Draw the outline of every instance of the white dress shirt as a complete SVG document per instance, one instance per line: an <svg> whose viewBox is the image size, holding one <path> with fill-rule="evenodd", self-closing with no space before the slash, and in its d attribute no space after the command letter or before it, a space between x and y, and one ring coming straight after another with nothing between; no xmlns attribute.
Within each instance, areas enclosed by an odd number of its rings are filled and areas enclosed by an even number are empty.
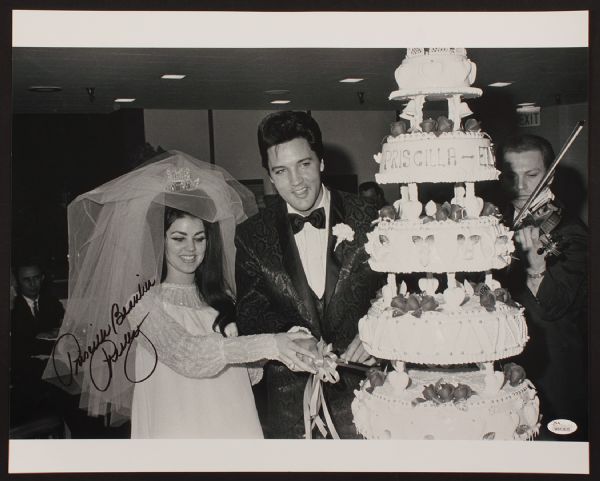
<svg viewBox="0 0 600 481"><path fill-rule="evenodd" d="M39 297L35 299L31 299L24 295L22 297L24 298L30 309L33 316L35 317L34 303L37 301L38 301L38 310L39 308Z"/></svg>
<svg viewBox="0 0 600 481"><path fill-rule="evenodd" d="M303 229L294 236L304 271L309 285L318 298L322 298L325 290L326 270L326 261L329 227L330 193L322 184L323 195L315 210L323 206L325 213L325 229L318 229L308 222L304 224ZM287 203L288 213L302 214Z"/></svg>

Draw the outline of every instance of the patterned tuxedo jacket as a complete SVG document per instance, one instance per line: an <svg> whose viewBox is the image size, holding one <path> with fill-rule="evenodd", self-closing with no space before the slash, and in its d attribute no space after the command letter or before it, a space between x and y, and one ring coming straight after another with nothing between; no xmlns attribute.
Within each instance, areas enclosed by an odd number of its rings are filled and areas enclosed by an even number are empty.
<svg viewBox="0 0 600 481"><path fill-rule="evenodd" d="M306 327L317 339L322 338L340 355L358 333L358 320L365 315L376 292L383 285L384 275L372 271L368 264L368 255L365 251L366 234L372 227L370 222L378 216L374 204L353 194L331 190L328 249L325 290L321 315L317 300L307 281L287 215L286 203L277 195L261 212L238 226L236 237L237 254L236 258L237 322L240 334L272 333L285 332L295 326ZM279 362L269 362L265 367L265 378L268 402L266 418L263 422L266 438L300 438L304 435L302 397L308 374L292 372ZM353 392L361 378L358 374L347 369L339 369L342 379L336 385L325 384L325 396L340 437L356 437L350 408ZM332 227L340 223L348 224L355 232L353 241L342 241L335 250L336 239L331 232Z"/></svg>

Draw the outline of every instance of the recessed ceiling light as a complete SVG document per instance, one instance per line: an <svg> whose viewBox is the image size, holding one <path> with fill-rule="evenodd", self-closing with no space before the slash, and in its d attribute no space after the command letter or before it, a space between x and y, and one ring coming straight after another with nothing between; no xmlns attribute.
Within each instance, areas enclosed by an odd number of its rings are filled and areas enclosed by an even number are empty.
<svg viewBox="0 0 600 481"><path fill-rule="evenodd" d="M494 87L504 87L508 86L512 84L512 82L497 82L490 84L487 86Z"/></svg>
<svg viewBox="0 0 600 481"><path fill-rule="evenodd" d="M522 103L518 103L517 106L532 106L536 104L533 102L524 102Z"/></svg>
<svg viewBox="0 0 600 481"><path fill-rule="evenodd" d="M273 104L286 104L290 103L290 100L274 100L269 103Z"/></svg>
<svg viewBox="0 0 600 481"><path fill-rule="evenodd" d="M284 95L289 93L291 91L284 89L272 89L274 90L269 90L265 91L266 94L273 95Z"/></svg>
<svg viewBox="0 0 600 481"><path fill-rule="evenodd" d="M160 77L163 79L167 79L180 80L185 78L186 76L187 75L177 74L165 74Z"/></svg>
<svg viewBox="0 0 600 481"><path fill-rule="evenodd" d="M31 86L30 88L29 86L29 91L36 92L45 93L61 91L62 89L61 87L57 86Z"/></svg>
<svg viewBox="0 0 600 481"><path fill-rule="evenodd" d="M341 80L338 82L345 83L356 83L360 82L364 80L363 78L346 78Z"/></svg>
<svg viewBox="0 0 600 481"><path fill-rule="evenodd" d="M137 99L133 98L118 98L114 100L114 102L123 103L128 103L133 102Z"/></svg>

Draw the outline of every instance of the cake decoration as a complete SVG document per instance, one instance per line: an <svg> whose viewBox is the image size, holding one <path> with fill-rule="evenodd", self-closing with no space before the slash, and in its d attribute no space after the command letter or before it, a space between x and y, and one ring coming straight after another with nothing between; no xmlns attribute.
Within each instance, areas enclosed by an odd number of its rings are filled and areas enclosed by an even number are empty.
<svg viewBox="0 0 600 481"><path fill-rule="evenodd" d="M423 397L416 398L413 402L413 405L429 401L439 404L449 402L459 402L464 401L473 395L474 391L467 385L459 383L455 386L450 383L443 383L443 378L440 378L435 385L430 384L423 389Z"/></svg>
<svg viewBox="0 0 600 481"><path fill-rule="evenodd" d="M523 382L526 378L526 374L524 369L520 366L514 363L509 363L504 366L503 372L504 371L505 380L509 382L512 387L517 386Z"/></svg>

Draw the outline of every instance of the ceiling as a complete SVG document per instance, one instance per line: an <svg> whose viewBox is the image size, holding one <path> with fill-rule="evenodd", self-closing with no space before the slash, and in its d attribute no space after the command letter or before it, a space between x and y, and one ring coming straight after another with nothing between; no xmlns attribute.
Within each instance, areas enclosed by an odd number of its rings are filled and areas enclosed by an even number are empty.
<svg viewBox="0 0 600 481"><path fill-rule="evenodd" d="M13 48L13 113L109 113L120 108L165 109L272 110L279 108L269 102L283 97L292 101L282 108L320 110L389 110L398 107L387 99L390 92L397 89L392 73L405 56L406 49L307 49L155 49L151 48L119 49L93 48ZM500 95L514 103L534 102L543 107L561 103L566 104L587 102L588 52L587 48L533 49L517 49L513 48L481 49L468 49L468 55L477 65L477 76L474 86L484 89L484 97ZM30 86L61 86L60 92L42 93L29 91ZM162 80L161 74L187 74L184 80ZM512 81L513 85L503 88L487 87L491 82ZM365 78L361 83L338 83L347 76ZM114 99L119 97L136 98L135 103L115 104ZM274 95L264 91L287 89L290 94ZM94 88L94 102L90 101L86 88ZM364 104L359 102L359 91L364 93Z"/></svg>

